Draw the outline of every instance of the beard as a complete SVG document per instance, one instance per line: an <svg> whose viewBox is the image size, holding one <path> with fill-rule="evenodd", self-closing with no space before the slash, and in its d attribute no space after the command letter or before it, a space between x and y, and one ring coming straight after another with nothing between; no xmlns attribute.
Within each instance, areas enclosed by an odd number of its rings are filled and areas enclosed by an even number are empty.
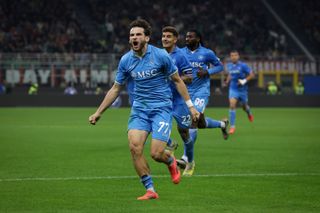
<svg viewBox="0 0 320 213"><path fill-rule="evenodd" d="M132 50L136 52L140 52L145 46L147 42L145 41L139 41L141 42L135 41L131 41L130 44Z"/></svg>

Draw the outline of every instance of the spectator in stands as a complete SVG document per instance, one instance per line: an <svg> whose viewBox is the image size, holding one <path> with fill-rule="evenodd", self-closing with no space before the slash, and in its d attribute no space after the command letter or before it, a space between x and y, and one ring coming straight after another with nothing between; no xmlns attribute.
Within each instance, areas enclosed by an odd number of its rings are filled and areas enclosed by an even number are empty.
<svg viewBox="0 0 320 213"><path fill-rule="evenodd" d="M137 17L147 17L155 27L153 32L155 40L151 42L160 46L161 26L170 24L176 26L180 32L196 27L206 36L207 46L214 49L218 55L226 55L232 47L248 54L257 54L267 56L280 56L286 53L286 39L281 29L274 24L264 14L262 4L254 0L240 1L225 0L221 1L167 0L156 2L145 0L123 0L111 2L100 0L89 0L88 17L93 19L99 26L98 30L104 34L104 39L100 39L90 42L88 38L91 31L84 32L81 28L75 12L77 6L73 3L65 0L49 1L18 1L2 0L0 10L0 52L50 52L60 53L69 52L73 53L88 52L95 52L122 53L127 50L128 46L124 45L127 41L127 26L129 22ZM141 10L141 8L148 8L148 10Z"/></svg>

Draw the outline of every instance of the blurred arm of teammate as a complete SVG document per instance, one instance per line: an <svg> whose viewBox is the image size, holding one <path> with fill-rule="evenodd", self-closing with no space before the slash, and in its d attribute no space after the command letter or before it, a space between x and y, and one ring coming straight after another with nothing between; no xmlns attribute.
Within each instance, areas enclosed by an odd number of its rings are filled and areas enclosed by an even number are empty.
<svg viewBox="0 0 320 213"><path fill-rule="evenodd" d="M195 108L193 105L186 87L183 81L180 77L178 73L179 72L177 72L172 75L171 76L171 80L174 82L177 89L180 95L182 96L186 103L190 111L192 118L193 121L196 122L198 121L200 114Z"/></svg>
<svg viewBox="0 0 320 213"><path fill-rule="evenodd" d="M217 58L213 52L210 52L209 57L210 63L215 66L207 70L205 70L201 67L199 67L199 71L197 72L197 76L200 78L206 77L212 75L222 72L224 69L224 67L219 58Z"/></svg>
<svg viewBox="0 0 320 213"><path fill-rule="evenodd" d="M95 125L97 121L98 121L105 110L111 106L111 105L119 95L122 87L120 84L116 83L115 82L110 90L109 90L104 98L104 99L98 108L95 113L90 116L89 119L90 124Z"/></svg>
<svg viewBox="0 0 320 213"><path fill-rule="evenodd" d="M224 83L225 83L225 86L228 86L231 80L231 76L232 75L228 74L226 79Z"/></svg>
<svg viewBox="0 0 320 213"><path fill-rule="evenodd" d="M244 79L240 79L239 78L238 83L243 86L244 85L249 81L255 77L254 73L252 70L249 75Z"/></svg>

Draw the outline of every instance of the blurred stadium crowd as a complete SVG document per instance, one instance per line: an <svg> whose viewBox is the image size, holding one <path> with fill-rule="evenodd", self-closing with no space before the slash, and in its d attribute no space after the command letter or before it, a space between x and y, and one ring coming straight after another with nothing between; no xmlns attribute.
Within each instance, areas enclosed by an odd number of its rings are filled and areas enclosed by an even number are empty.
<svg viewBox="0 0 320 213"><path fill-rule="evenodd" d="M122 53L128 49L128 23L139 16L150 21L153 27L153 43L160 46L161 28L166 25L175 25L183 35L189 28L196 28L202 31L206 46L215 50L218 55L226 55L230 49L237 49L246 54L258 54L264 56L284 56L290 54L297 54L288 47L287 36L279 25L270 16L260 1L255 0L239 1L226 0L222 1L164 0L155 2L146 0L123 0L115 1L93 0L72 1L60 0L53 1L27 0L16 1L2 0L0 4L0 51L7 53L17 52L76 53L84 52L103 53ZM320 44L319 19L319 1L311 0L306 3L296 0L288 2L292 15L303 17L297 25L306 32L311 41L316 45ZM82 22L80 17L90 20L92 22ZM97 31L90 31L91 27L96 27ZM89 27L85 25L94 23ZM91 35L95 33L100 35Z"/></svg>

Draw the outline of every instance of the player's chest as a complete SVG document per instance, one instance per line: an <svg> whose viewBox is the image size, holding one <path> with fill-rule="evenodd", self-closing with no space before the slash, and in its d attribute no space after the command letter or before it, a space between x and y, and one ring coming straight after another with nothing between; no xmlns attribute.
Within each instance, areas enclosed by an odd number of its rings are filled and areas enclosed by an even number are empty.
<svg viewBox="0 0 320 213"><path fill-rule="evenodd" d="M163 67L158 61L152 60L154 59L150 57L145 59L140 59L138 58L134 60L133 60L128 69L128 71L131 77L136 80L142 80L156 77L160 75L163 75Z"/></svg>
<svg viewBox="0 0 320 213"><path fill-rule="evenodd" d="M241 67L237 65L231 65L233 64L229 65L228 66L228 72L232 75L240 75L242 73L241 68Z"/></svg>
<svg viewBox="0 0 320 213"><path fill-rule="evenodd" d="M203 67L203 66L208 64L207 58L206 58L205 54L197 53L189 53L187 57L192 67Z"/></svg>

